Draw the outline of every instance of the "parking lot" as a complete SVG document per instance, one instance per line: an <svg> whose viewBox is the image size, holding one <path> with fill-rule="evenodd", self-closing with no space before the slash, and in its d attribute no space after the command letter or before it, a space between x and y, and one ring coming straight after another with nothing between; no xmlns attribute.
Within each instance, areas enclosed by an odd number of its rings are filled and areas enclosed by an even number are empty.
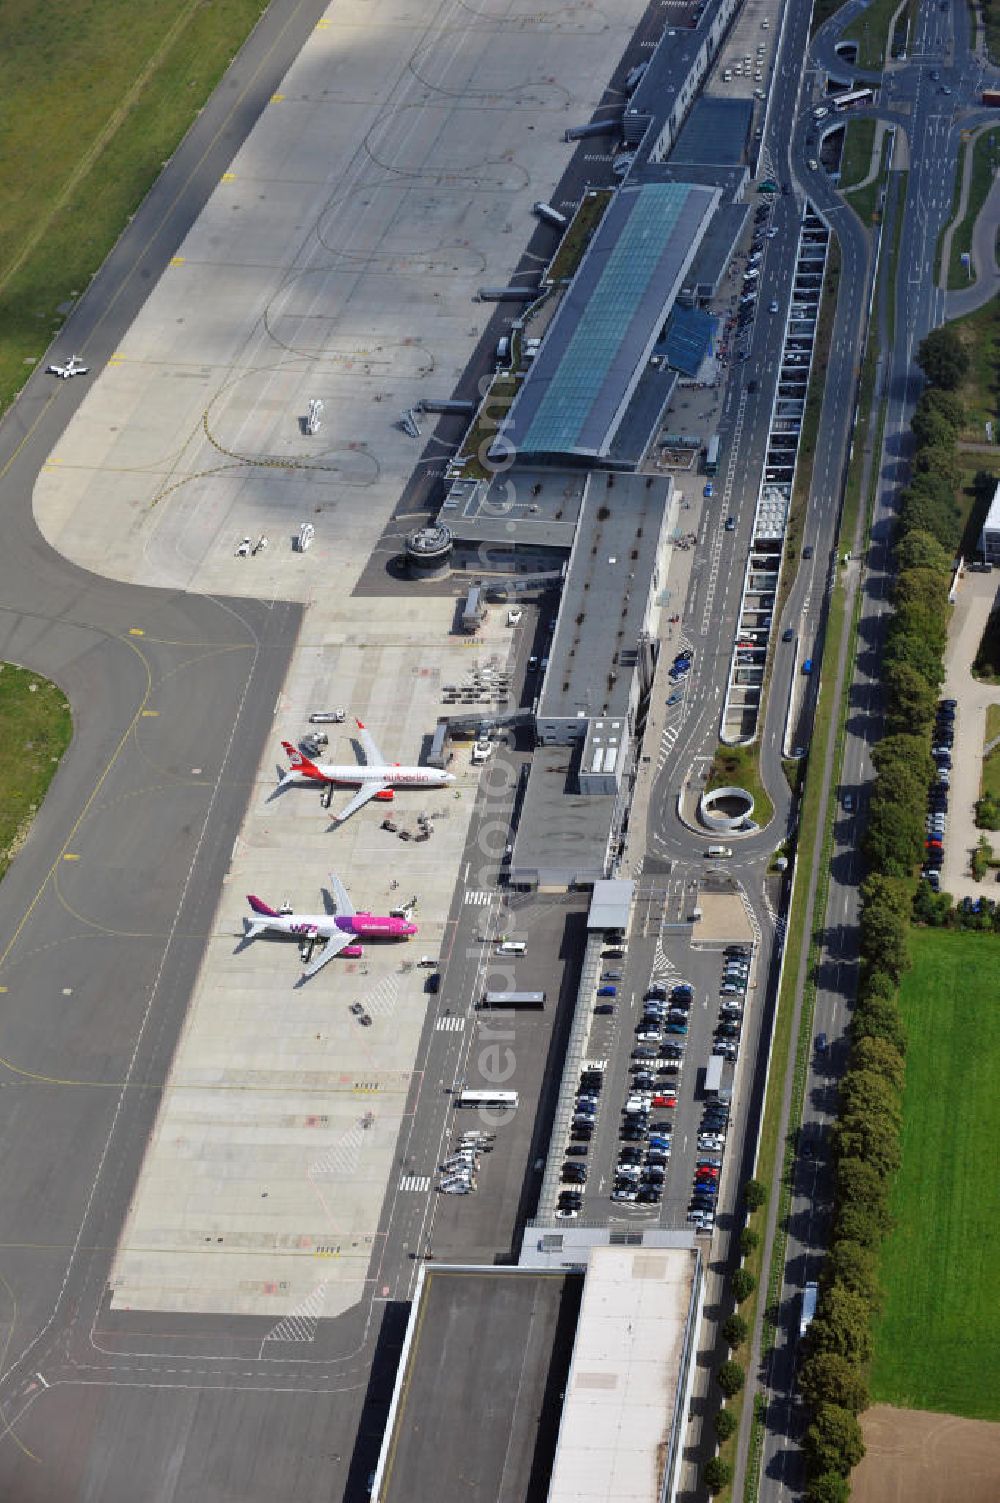
<svg viewBox="0 0 1000 1503"><path fill-rule="evenodd" d="M580 1005L594 1008L586 1068L579 1082L579 1104L567 1142L553 1141L550 1152L566 1164L557 1214L575 1211L584 1223L659 1224L667 1228L685 1227L697 1209L711 1227L716 1187L722 1185L725 1150L743 1130L740 1060L756 1058L760 1022L751 934L737 896L731 897L730 935L702 942L683 916L692 899L682 883L667 881L638 889L628 940L605 944L593 998L581 996ZM706 1072L715 1049L726 1051L711 1068L720 1078L711 1091L706 1091ZM732 1093L732 1121L713 1097Z"/></svg>

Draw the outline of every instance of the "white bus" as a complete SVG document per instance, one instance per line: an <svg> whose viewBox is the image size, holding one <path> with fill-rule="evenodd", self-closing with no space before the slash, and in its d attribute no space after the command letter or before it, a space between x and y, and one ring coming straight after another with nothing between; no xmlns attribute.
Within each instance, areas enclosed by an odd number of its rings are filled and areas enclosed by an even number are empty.
<svg viewBox="0 0 1000 1503"><path fill-rule="evenodd" d="M514 1110L518 1105L518 1093L514 1091L488 1090L463 1090L459 1093L456 1103L457 1107L482 1108L496 1110Z"/></svg>
<svg viewBox="0 0 1000 1503"><path fill-rule="evenodd" d="M539 991L525 992L503 991L488 991L484 993L481 1005L483 1009L543 1009L546 998L545 992Z"/></svg>
<svg viewBox="0 0 1000 1503"><path fill-rule="evenodd" d="M872 88L867 86L837 94L832 99L833 106L839 113L862 104L872 103L874 97L874 92Z"/></svg>
<svg viewBox="0 0 1000 1503"><path fill-rule="evenodd" d="M504 955L523 956L526 952L526 942L509 940L504 939L497 942L495 949L495 953L499 955Z"/></svg>

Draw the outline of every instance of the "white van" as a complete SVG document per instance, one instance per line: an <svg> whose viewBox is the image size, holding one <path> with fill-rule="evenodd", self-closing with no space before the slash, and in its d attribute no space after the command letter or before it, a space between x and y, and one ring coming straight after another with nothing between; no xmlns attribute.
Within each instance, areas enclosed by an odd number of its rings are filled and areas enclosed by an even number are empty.
<svg viewBox="0 0 1000 1503"><path fill-rule="evenodd" d="M721 845L711 845L706 848L705 853L705 857L709 859L731 857L733 853L731 848Z"/></svg>
<svg viewBox="0 0 1000 1503"><path fill-rule="evenodd" d="M498 943L496 947L496 954L501 955L523 956L526 952L526 942L505 940Z"/></svg>

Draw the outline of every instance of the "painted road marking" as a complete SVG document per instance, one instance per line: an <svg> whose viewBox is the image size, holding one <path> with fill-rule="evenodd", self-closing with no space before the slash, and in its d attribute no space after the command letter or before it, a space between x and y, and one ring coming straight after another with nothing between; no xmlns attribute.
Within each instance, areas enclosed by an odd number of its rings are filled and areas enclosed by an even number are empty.
<svg viewBox="0 0 1000 1503"><path fill-rule="evenodd" d="M488 891L478 890L466 891L464 900L467 905L475 905L482 906L489 903L491 895Z"/></svg>
<svg viewBox="0 0 1000 1503"><path fill-rule="evenodd" d="M436 1031L460 1031L464 1030L465 1024L465 1018L458 1016L442 1016L436 1021L435 1028Z"/></svg>
<svg viewBox="0 0 1000 1503"><path fill-rule="evenodd" d="M398 1186L401 1191L425 1193L430 1189L431 1180L429 1176L418 1176L408 1175L401 1178Z"/></svg>

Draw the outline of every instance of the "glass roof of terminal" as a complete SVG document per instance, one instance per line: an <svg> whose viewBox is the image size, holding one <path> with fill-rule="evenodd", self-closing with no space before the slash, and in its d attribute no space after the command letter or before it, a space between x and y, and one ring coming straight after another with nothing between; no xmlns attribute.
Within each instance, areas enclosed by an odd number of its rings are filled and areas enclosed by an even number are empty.
<svg viewBox="0 0 1000 1503"><path fill-rule="evenodd" d="M619 401L653 326L663 314L663 287L673 285L702 234L715 200L708 190L686 184L648 184L631 194L621 194L590 248L564 306L560 310L546 344L534 371L536 401L528 400L515 439L516 447L527 452L564 452L597 448L596 435L609 431Z"/></svg>

